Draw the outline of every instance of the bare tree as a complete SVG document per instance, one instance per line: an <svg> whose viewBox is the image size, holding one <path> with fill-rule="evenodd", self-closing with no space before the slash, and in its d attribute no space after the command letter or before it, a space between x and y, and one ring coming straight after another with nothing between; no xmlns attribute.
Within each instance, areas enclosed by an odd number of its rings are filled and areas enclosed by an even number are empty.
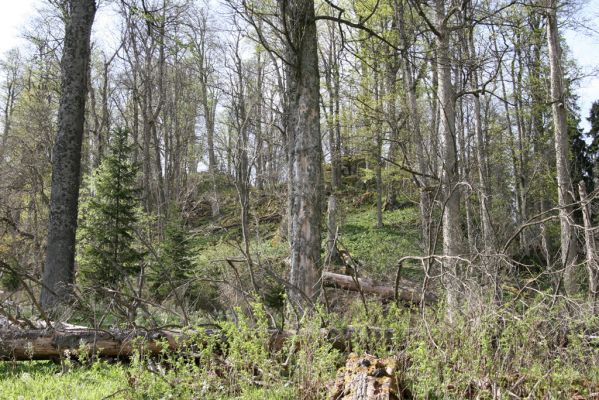
<svg viewBox="0 0 599 400"><path fill-rule="evenodd" d="M18 50L14 49L7 54L7 59L0 63L0 68L4 74L4 88L3 99L4 103L2 109L3 114L2 119L3 126L2 135L0 142L0 162L2 159L10 133L13 114L16 100L22 90L23 86L21 79L22 71L22 61L21 56Z"/></svg>
<svg viewBox="0 0 599 400"><path fill-rule="evenodd" d="M190 29L190 39L193 51L192 52L199 77L200 99L200 105L201 109L206 131L206 141L208 156L208 169L212 176L213 182L216 178L215 175L218 170L218 164L216 155L215 140L216 114L219 98L217 86L216 70L214 65L215 61L215 46L212 42L209 32L208 19L207 11L202 10L192 17L192 23ZM218 196L213 184L213 192L211 198L212 217L220 215Z"/></svg>
<svg viewBox="0 0 599 400"><path fill-rule="evenodd" d="M328 133L331 168L331 175L330 192L327 203L327 261L332 264L341 262L340 257L336 244L338 232L337 218L338 208L338 192L341 188L341 132L340 109L340 66L339 58L342 52L338 43L338 38L336 25L331 21L326 22L328 38L325 48L321 48L321 61L323 62L325 83L328 95L328 115L326 115Z"/></svg>

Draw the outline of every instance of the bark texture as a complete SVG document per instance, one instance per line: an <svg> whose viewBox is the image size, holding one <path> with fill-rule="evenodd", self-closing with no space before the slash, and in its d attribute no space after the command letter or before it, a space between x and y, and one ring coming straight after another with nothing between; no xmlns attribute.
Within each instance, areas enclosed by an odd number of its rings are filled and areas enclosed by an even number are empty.
<svg viewBox="0 0 599 400"><path fill-rule="evenodd" d="M346 361L345 367L339 369L335 382L330 389L329 398L335 400L395 400L399 399L412 398L411 394L401 383L398 371L398 364L397 360L393 358L379 359L374 356L368 354L360 355L352 352Z"/></svg>
<svg viewBox="0 0 599 400"><path fill-rule="evenodd" d="M578 183L579 193L583 217L586 260L586 265L588 273L588 296L594 311L598 293L599 281L599 267L594 231L592 224L592 216L589 197L588 199L586 186L583 180Z"/></svg>
<svg viewBox="0 0 599 400"><path fill-rule="evenodd" d="M567 111L565 107L565 89L563 83L563 74L557 16L557 0L549 0L547 15L547 36L549 51L552 113L553 117L557 177L560 226L561 259L564 270L564 284L567 294L575 294L578 290L574 272L577 256L577 248L574 227L570 219L574 200L572 180L569 169L569 144L567 124Z"/></svg>
<svg viewBox="0 0 599 400"><path fill-rule="evenodd" d="M83 345L92 354L104 357L127 357L132 355L135 349L152 354L159 354L163 346L159 343L166 340L169 350L175 350L178 346L176 339L180 336L181 332L171 331L161 331L153 333L129 330L121 331L106 331L78 327L61 330L34 329L21 331L15 330L0 330L0 360L44 360L64 357L67 352L72 353L81 350ZM143 340L136 344L136 340Z"/></svg>
<svg viewBox="0 0 599 400"><path fill-rule="evenodd" d="M141 329L109 330L93 329L65 324L54 329L39 328L33 329L21 329L16 326L10 326L0 319L0 360L28 361L33 360L43 360L63 358L67 353L72 355L84 350L99 357L109 358L132 357L136 352L152 355L160 354L166 344L166 349L171 352L189 350L189 344L185 341L193 336L194 331L183 332L179 330L160 330L150 331ZM357 327L349 326L344 328L321 328L319 334L326 341L331 344L333 348L343 352L351 350L352 343L365 335L376 338L381 343L390 344L394 338L394 331L371 327ZM283 330L270 329L269 334L268 349L273 352L281 351L286 341L306 333L301 330ZM220 329L203 329L200 334L219 338L219 342L226 343L227 338ZM199 343L195 342L193 346L202 345L201 338ZM193 357L194 351L189 355Z"/></svg>
<svg viewBox="0 0 599 400"><path fill-rule="evenodd" d="M455 120L455 95L451 79L452 69L452 63L450 53L450 31L447 27L445 0L437 0L435 10L437 29L436 41L438 84L437 96L439 100L440 115L439 134L442 145L441 175L444 206L442 221L443 225L443 254L448 258L443 262L444 272L444 281L447 291L447 303L449 310L449 318L452 319L452 312L457 306L459 291L457 275L457 261L451 257L459 256L461 249L462 235L460 223L460 191L457 186L459 182L459 172L457 158L456 129Z"/></svg>
<svg viewBox="0 0 599 400"><path fill-rule="evenodd" d="M53 151L53 166L46 260L43 276L43 286L41 294L41 304L44 309L48 310L69 298L70 288L74 281L75 236L77 224L78 200L80 181L81 151L84 128L85 105L88 87L87 82L90 53L90 42L91 30L96 10L95 0L69 0L66 5L66 15L64 47L61 65L62 81L60 103L58 117L58 133Z"/></svg>
<svg viewBox="0 0 599 400"><path fill-rule="evenodd" d="M304 311L316 300L320 292L320 283L321 261L320 255L321 237L322 153L320 130L319 84L319 74L317 48L317 34L313 0L289 0L281 2L282 12L285 24L289 29L289 41L286 53L289 62L288 81L290 108L289 142L290 220L291 266L290 280L291 284L290 299Z"/></svg>

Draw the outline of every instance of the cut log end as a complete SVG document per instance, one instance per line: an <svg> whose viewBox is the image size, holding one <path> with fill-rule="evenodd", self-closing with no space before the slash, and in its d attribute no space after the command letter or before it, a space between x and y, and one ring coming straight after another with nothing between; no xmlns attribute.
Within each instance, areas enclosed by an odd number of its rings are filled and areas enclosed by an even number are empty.
<svg viewBox="0 0 599 400"><path fill-rule="evenodd" d="M381 359L368 354L360 355L353 353L349 355L344 367L338 371L336 379L329 387L329 398L332 400L388 400L411 399L412 397L408 390L403 387L397 368L397 360L393 357Z"/></svg>

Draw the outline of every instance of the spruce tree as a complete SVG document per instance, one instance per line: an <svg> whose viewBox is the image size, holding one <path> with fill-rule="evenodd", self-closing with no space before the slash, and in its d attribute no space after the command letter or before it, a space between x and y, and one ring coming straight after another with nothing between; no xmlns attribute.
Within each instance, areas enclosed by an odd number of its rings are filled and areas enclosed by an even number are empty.
<svg viewBox="0 0 599 400"><path fill-rule="evenodd" d="M152 276L149 278L152 283L152 290L155 297L162 300L174 290L189 281L191 273L191 251L189 238L190 234L187 229L183 220L180 209L175 205L171 205L165 231L165 236L160 248L160 258L158 261L158 265L154 267Z"/></svg>
<svg viewBox="0 0 599 400"><path fill-rule="evenodd" d="M110 143L110 152L93 174L88 188L89 192L82 205L81 224L79 232L79 274L83 281L92 286L100 286L118 288L125 277L133 274L139 271L142 255L135 247L134 229L138 220L139 200L135 184L138 167L130 162L131 147L128 143L128 130L119 129L113 133Z"/></svg>

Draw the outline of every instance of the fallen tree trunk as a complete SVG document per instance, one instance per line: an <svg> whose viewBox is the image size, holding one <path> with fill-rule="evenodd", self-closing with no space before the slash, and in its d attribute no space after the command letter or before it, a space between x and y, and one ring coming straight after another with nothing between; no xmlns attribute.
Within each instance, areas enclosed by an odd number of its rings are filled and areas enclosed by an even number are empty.
<svg viewBox="0 0 599 400"><path fill-rule="evenodd" d="M68 353L74 354L81 350L108 358L131 357L136 351L157 356L165 348L169 351L179 350L187 335L179 330L159 330L155 331L139 330L103 330L63 324L51 330L42 325L39 329L25 329L16 325L0 324L0 360L42 360L62 358ZM423 294L422 290L417 284L404 280L400 281L396 288L367 278L359 278L325 271L322 276L324 286L376 295L385 300L397 299L404 302L419 304L423 299L426 304L435 302L435 297L428 293ZM344 329L321 330L320 334L338 350L347 351L351 349L352 337L361 330L367 330L367 335L379 335L380 339L389 342L393 336L393 332L368 327L362 328L349 327ZM272 330L269 347L273 351L279 351L286 340L297 335L297 332ZM205 334L222 336L223 332L219 329L207 329ZM222 337L223 343L227 339Z"/></svg>
<svg viewBox="0 0 599 400"><path fill-rule="evenodd" d="M82 350L107 358L129 357L137 350L157 355L164 347L162 343L166 343L169 350L176 350L178 346L177 338L181 336L180 332L163 330L150 333L142 331L128 330L114 330L110 331L81 328L70 328L62 330L42 329L0 329L0 360L43 360L64 358L66 354L74 354Z"/></svg>
<svg viewBox="0 0 599 400"><path fill-rule="evenodd" d="M378 296L385 300L390 300L395 299L396 295L395 287L367 278L355 278L351 276L329 272L323 272L322 278L323 286L330 287L367 294L373 294ZM429 293L423 293L420 286L412 282L405 280L401 280L398 285L397 290L397 298L401 301L416 304L420 304L423 298L425 304L432 304L435 300L435 296Z"/></svg>
<svg viewBox="0 0 599 400"><path fill-rule="evenodd" d="M69 355L76 357L81 351L104 358L128 358L135 354L158 355L165 350L169 352L189 350L192 355L201 344L196 337L192 343L185 343L195 332L191 331L169 330L148 331L138 330L97 330L85 328L47 329L23 329L16 327L14 329L0 328L0 360L20 361L61 359ZM352 342L358 334L376 338L381 343L392 343L394 331L370 327L348 327L343 329L321 329L319 334L337 350L347 352L352 350ZM267 345L270 352L280 351L287 340L296 340L295 349L301 348L301 331L282 330L269 330L270 335ZM208 336L216 336L221 343L226 343L227 339L221 329L204 329L203 333Z"/></svg>

